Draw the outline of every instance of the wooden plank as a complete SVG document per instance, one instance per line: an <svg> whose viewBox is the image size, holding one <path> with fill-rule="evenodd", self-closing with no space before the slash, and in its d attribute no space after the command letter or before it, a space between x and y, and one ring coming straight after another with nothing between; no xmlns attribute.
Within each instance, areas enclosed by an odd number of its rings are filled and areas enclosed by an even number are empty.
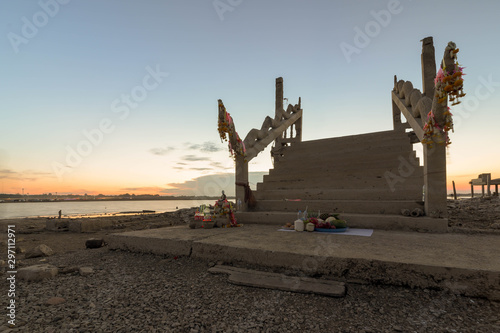
<svg viewBox="0 0 500 333"><path fill-rule="evenodd" d="M230 274L228 281L233 284L261 288L281 290L302 293L310 293L334 297L344 297L346 292L345 283L336 281L310 278L289 276L282 274L237 268L223 265L217 265L208 271L212 273L223 273Z"/></svg>
<svg viewBox="0 0 500 333"><path fill-rule="evenodd" d="M402 100L394 93L396 92L392 92L392 99L393 101L397 106L403 114L414 131L420 141L422 141L424 134L423 128L421 126L408 109L404 104Z"/></svg>

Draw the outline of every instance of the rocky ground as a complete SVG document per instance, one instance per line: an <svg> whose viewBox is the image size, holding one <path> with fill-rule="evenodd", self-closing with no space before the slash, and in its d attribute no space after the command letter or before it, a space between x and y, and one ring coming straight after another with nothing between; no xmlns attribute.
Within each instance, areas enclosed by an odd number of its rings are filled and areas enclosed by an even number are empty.
<svg viewBox="0 0 500 333"><path fill-rule="evenodd" d="M224 275L212 275L206 271L213 264L189 258L164 257L110 250L106 247L95 249L85 249L85 239L103 237L108 233L167 226L185 223L191 219L193 211L186 210L174 213L131 216L113 216L113 229L87 234L79 234L62 231L52 232L44 230L45 220L1 221L0 228L5 236L5 225L15 223L18 245L28 250L39 244L46 244L57 253L49 257L25 259L23 253L17 254L18 266L23 267L43 262L58 266L61 271L57 277L39 282L16 281L16 327L7 328L4 314L0 332L114 332L500 332L500 304L486 300L453 295L444 291L412 289L392 286L349 284L346 297L337 298L244 287L228 284ZM450 226L454 232L498 233L500 220L500 200L495 198L488 200L478 199L449 202ZM93 273L81 276L78 267L92 267ZM0 290L1 295L7 295L8 283L1 283ZM1 308L5 310L7 298L2 296ZM1 253L7 253L4 242Z"/></svg>
<svg viewBox="0 0 500 333"><path fill-rule="evenodd" d="M498 196L491 197L456 200L449 200L448 205L449 225L453 232L458 232L475 233L479 232L496 233L500 234L500 200Z"/></svg>

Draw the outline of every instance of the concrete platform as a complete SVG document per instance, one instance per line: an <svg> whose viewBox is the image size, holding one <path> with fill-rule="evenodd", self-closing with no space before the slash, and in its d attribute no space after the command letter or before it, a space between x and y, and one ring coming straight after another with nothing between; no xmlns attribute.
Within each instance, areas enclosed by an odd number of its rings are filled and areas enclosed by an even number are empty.
<svg viewBox="0 0 500 333"><path fill-rule="evenodd" d="M417 217L408 217L401 215L363 214L345 213L341 213L339 218L347 220L350 227L354 228L392 230L399 231L437 232L446 233L448 230L448 219L443 218ZM266 224L279 226L295 220L297 217L297 212L259 211L252 212L236 212L236 217L239 222L246 224Z"/></svg>
<svg viewBox="0 0 500 333"><path fill-rule="evenodd" d="M448 290L454 293L487 298L500 301L500 237L495 235L472 235L445 233L437 234L381 230L375 230L370 237L288 231L278 231L278 226L266 225L245 225L240 228L218 229L190 229L186 226L172 227L129 232L108 235L106 240L111 248L138 252L192 257L238 265L254 265L273 268L277 271L304 276L321 275L325 278L348 282L377 283Z"/></svg>

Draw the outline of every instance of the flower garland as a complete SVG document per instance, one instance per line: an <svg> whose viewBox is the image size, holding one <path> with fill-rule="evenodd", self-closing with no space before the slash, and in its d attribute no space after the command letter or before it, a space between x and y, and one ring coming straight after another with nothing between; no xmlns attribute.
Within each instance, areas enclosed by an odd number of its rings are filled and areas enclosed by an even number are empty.
<svg viewBox="0 0 500 333"><path fill-rule="evenodd" d="M450 50L450 56L455 59L455 63L454 70L447 72L445 67L439 69L435 79L434 78L435 88L435 98L438 98L437 102L443 106L446 106L448 97L453 106L462 103L459 99L466 95L463 91L463 71L464 67L461 67L456 59L456 54L460 50L456 48ZM453 123L452 114L448 106L447 109L444 113L444 124L442 128L436 121L433 111L432 109L428 114L427 121L423 128L424 132L422 143L428 145L431 149L434 142L448 146L451 143L448 132L453 130Z"/></svg>
<svg viewBox="0 0 500 333"><path fill-rule="evenodd" d="M440 68L434 80L435 86L436 95L434 96L438 98L438 103L444 105L446 104L447 98L449 96L452 106L460 104L459 98L463 97L466 95L463 91L463 80L462 76L465 75L463 72L464 67L461 67L456 59L456 53L458 53L459 49L454 49L450 51L452 53L451 57L455 58L455 69L450 72L446 72L446 68Z"/></svg>
<svg viewBox="0 0 500 333"><path fill-rule="evenodd" d="M222 121L219 117L218 124L218 129L221 140L221 142L228 141L228 146L231 156L236 157L236 154L243 156L247 155L246 154L246 149L244 143L241 139L238 134L234 129L234 125L233 120L229 113L226 110L223 104L219 101L219 108L224 111L224 118ZM233 131L236 137L236 142L235 147L232 146L231 141L233 135Z"/></svg>
<svg viewBox="0 0 500 333"><path fill-rule="evenodd" d="M233 204L226 199L221 198L217 201L216 202L214 208L214 214L217 216L223 217L225 216L229 218L231 226L236 227L234 226L238 226L234 213Z"/></svg>
<svg viewBox="0 0 500 333"><path fill-rule="evenodd" d="M440 144L444 143L447 147L451 142L448 133L451 129L453 132L453 121L449 106L444 114L445 118L445 123L442 129L438 124L432 111L428 112L427 121L423 128L424 132L424 136L422 142L423 144L427 144L431 149L434 142Z"/></svg>

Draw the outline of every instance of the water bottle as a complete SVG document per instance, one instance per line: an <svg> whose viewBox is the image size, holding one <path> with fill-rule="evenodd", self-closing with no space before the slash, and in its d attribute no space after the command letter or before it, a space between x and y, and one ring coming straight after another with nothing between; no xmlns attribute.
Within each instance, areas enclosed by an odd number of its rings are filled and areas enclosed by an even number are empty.
<svg viewBox="0 0 500 333"><path fill-rule="evenodd" d="M297 220L302 219L302 214L300 209L297 214Z"/></svg>

